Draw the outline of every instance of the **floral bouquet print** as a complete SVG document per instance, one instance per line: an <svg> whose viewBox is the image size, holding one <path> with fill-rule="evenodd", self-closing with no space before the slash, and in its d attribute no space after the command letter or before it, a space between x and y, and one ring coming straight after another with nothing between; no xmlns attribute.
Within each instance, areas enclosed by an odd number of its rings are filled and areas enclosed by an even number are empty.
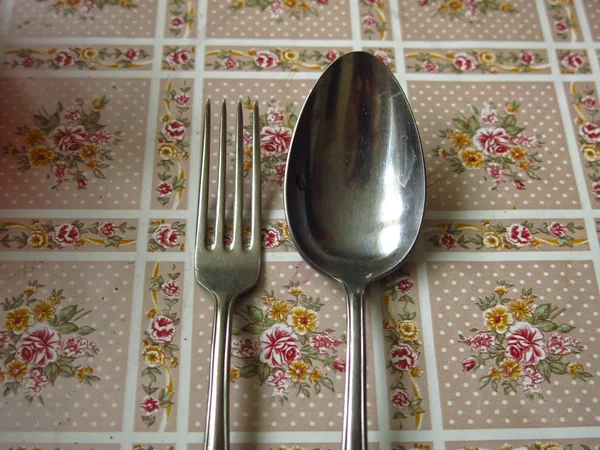
<svg viewBox="0 0 600 450"><path fill-rule="evenodd" d="M45 286L35 281L30 281L28 287L20 294L11 298L6 298L2 304L4 329L0 329L0 380L4 396L23 394L24 398L31 404L34 400L44 404L43 393L51 390L58 378L71 378L90 386L100 381L87 361L101 351L96 343L86 337L96 330L91 327L80 323L91 311L85 310L78 305L59 306L65 299L63 289L53 289L50 295L44 299L38 296Z"/></svg>
<svg viewBox="0 0 600 450"><path fill-rule="evenodd" d="M541 384L552 382L552 377L569 376L586 382L593 376L575 356L584 353L585 347L569 333L575 328L569 324L558 320L566 309L554 306L550 303L539 304L531 289L523 289L520 297L513 299L505 297L512 285L504 281L500 281L491 295L477 301L477 305L483 313L484 329L472 328L469 337L459 336L461 343L470 347L471 355L461 362L465 372L487 369L487 374L479 378L480 389L490 386L495 393L501 389L504 394L523 392L527 398L544 400Z"/></svg>
<svg viewBox="0 0 600 450"><path fill-rule="evenodd" d="M511 14L519 12L512 3L495 0L416 0L420 6L424 7L431 6L434 12L434 16L448 17L452 20L466 20L469 22L473 22L484 16L497 12Z"/></svg>
<svg viewBox="0 0 600 450"><path fill-rule="evenodd" d="M37 114L33 116L33 124L18 127L15 134L20 138L18 143L11 143L4 147L4 153L15 158L20 172L38 171L53 183L51 189L58 189L62 183L71 183L79 189L87 189L90 177L106 179L104 171L111 167L114 157L113 148L121 142L119 138L121 131L108 132L105 125L101 123L101 112L109 102L104 95L87 106L80 97L70 106L66 108L59 102L51 113L44 108Z"/></svg>
<svg viewBox="0 0 600 450"><path fill-rule="evenodd" d="M540 180L538 173L542 160L536 150L543 145L540 135L531 136L526 133L524 127L519 126L516 115L520 105L514 100L504 106L504 114L498 112L496 105L489 103L480 111L475 107L471 106L471 115L466 117L461 114L453 119L454 128L441 130L439 135L449 143L449 149L439 146L434 151L434 155L446 159L454 172L461 173L468 171L481 171L484 179L491 181L490 190L496 190L502 183L508 183L518 190L526 190L526 179Z"/></svg>
<svg viewBox="0 0 600 450"><path fill-rule="evenodd" d="M294 0L249 0L245 1L235 0L230 3L231 10L239 10L243 8L258 8L266 13L272 19L278 23L284 22L284 17L288 17L296 19L301 19L311 16L319 16L319 12L316 6L327 5L330 0L308 0L304 2L298 2Z"/></svg>
<svg viewBox="0 0 600 450"><path fill-rule="evenodd" d="M35 0L39 3L43 3L48 5L47 10L63 17L76 16L83 20L94 20L94 17L98 12L110 7L115 7L129 9L134 9L138 7L134 0L69 0L65 1L59 0Z"/></svg>

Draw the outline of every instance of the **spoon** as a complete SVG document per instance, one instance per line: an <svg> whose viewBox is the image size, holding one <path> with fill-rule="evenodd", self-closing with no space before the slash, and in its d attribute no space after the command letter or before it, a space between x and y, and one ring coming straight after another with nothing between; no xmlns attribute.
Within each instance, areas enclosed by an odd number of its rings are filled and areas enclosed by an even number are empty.
<svg viewBox="0 0 600 450"><path fill-rule="evenodd" d="M352 52L338 59L322 74L305 102L294 133L288 157L285 181L285 210L291 237L301 256L312 266L342 283L347 296L347 365L343 441L343 450L361 450L367 448L365 319L364 294L367 284L393 271L405 258L415 242L422 222L425 202L425 170L423 153L415 120L402 88L388 68L375 57L365 52Z"/></svg>

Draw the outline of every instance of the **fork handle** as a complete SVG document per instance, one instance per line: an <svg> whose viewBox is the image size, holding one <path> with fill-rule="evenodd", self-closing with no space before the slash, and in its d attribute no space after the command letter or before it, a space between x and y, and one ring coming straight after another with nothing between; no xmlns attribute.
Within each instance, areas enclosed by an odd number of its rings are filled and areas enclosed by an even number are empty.
<svg viewBox="0 0 600 450"><path fill-rule="evenodd" d="M220 294L215 294L216 306L213 328L211 358L211 368L209 382L208 404L207 409L204 450L229 450L229 375L231 328L231 307L233 303L233 298L218 298Z"/></svg>
<svg viewBox="0 0 600 450"><path fill-rule="evenodd" d="M346 384L343 431L343 450L367 450L366 381L366 365L365 324L364 287L352 287L345 285L347 300L347 361Z"/></svg>

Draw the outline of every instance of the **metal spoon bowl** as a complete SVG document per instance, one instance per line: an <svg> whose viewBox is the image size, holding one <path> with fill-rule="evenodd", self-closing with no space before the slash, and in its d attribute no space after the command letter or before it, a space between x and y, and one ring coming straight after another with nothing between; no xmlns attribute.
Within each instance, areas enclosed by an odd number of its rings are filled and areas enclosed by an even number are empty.
<svg viewBox="0 0 600 450"><path fill-rule="evenodd" d="M322 74L305 102L294 133L288 159L285 181L285 210L291 236L300 254L309 264L341 282L347 293L348 346L343 450L366 449L366 391L364 320L364 292L368 283L394 270L405 258L415 242L422 222L425 203L425 169L422 149L416 123L402 88L389 69L375 57L365 52L354 52L341 57Z"/></svg>

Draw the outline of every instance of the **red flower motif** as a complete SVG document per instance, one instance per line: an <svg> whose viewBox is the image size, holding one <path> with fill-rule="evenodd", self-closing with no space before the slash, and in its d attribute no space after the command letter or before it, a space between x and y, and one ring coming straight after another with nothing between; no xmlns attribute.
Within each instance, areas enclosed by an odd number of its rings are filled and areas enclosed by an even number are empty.
<svg viewBox="0 0 600 450"><path fill-rule="evenodd" d="M567 24L566 23L561 21L557 21L554 25L555 30L559 33L563 33L567 32L569 28Z"/></svg>
<svg viewBox="0 0 600 450"><path fill-rule="evenodd" d="M89 138L91 142L92 142L99 145L108 145L112 144L113 140L113 136L103 130L100 130L97 132Z"/></svg>
<svg viewBox="0 0 600 450"><path fill-rule="evenodd" d="M473 357L469 357L462 362L463 371L468 372L472 371L477 365L477 359Z"/></svg>
<svg viewBox="0 0 600 450"><path fill-rule="evenodd" d="M5 348L9 342L10 341L10 337L9 336L6 332L2 331L0 331L0 350Z"/></svg>
<svg viewBox="0 0 600 450"><path fill-rule="evenodd" d="M275 173L276 181L278 185L283 186L283 181L284 183L286 168L286 162L281 162L276 164L275 169Z"/></svg>
<svg viewBox="0 0 600 450"><path fill-rule="evenodd" d="M80 151L86 143L88 139L88 134L83 126L79 125L75 126L65 125L55 129L51 136L58 150L65 152L75 153Z"/></svg>
<svg viewBox="0 0 600 450"><path fill-rule="evenodd" d="M162 182L156 187L155 191L159 194L159 197L166 197L172 193L174 192L173 186L170 183L166 182Z"/></svg>
<svg viewBox="0 0 600 450"><path fill-rule="evenodd" d="M136 60L139 56L140 52L137 49L133 48L129 48L124 54L124 56L127 60L132 62Z"/></svg>
<svg viewBox="0 0 600 450"><path fill-rule="evenodd" d="M539 393L540 391L539 384L544 381L544 377L538 371L531 367L526 367L523 373L523 380L522 384L525 392L530 393Z"/></svg>
<svg viewBox="0 0 600 450"><path fill-rule="evenodd" d="M276 124L281 123L284 121L285 117L284 113L280 105L275 105L277 106L272 106L268 107L266 114L267 116L267 122L270 124Z"/></svg>
<svg viewBox="0 0 600 450"><path fill-rule="evenodd" d="M170 27L174 29L179 29L183 27L185 23L181 17L177 16L178 17L175 17L171 20Z"/></svg>
<svg viewBox="0 0 600 450"><path fill-rule="evenodd" d="M506 239L511 243L518 247L524 247L529 245L534 241L533 235L529 229L523 225L519 224L512 224L506 228Z"/></svg>
<svg viewBox="0 0 600 450"><path fill-rule="evenodd" d="M256 66L262 69L272 69L277 67L279 63L279 59L277 55L267 50L262 50L257 52L254 58L254 63L255 61Z"/></svg>
<svg viewBox="0 0 600 450"><path fill-rule="evenodd" d="M29 373L29 379L35 384L40 387L44 386L48 383L49 379L41 368L33 368Z"/></svg>
<svg viewBox="0 0 600 450"><path fill-rule="evenodd" d="M377 25L377 20L372 16L368 15L364 17L363 16L362 23L365 28L372 29L376 27Z"/></svg>
<svg viewBox="0 0 600 450"><path fill-rule="evenodd" d="M566 68L573 71L576 71L584 66L586 60L585 56L580 53L576 52L571 52L561 60L561 64Z"/></svg>
<svg viewBox="0 0 600 450"><path fill-rule="evenodd" d="M417 365L418 359L418 354L408 345L404 343L400 343L394 345L391 349L390 358L391 356L391 362L394 367L402 371L407 371L413 368Z"/></svg>
<svg viewBox="0 0 600 450"><path fill-rule="evenodd" d="M478 66L477 60L473 57L465 53L459 53L454 56L453 62L453 66L461 72L470 72L476 70Z"/></svg>
<svg viewBox="0 0 600 450"><path fill-rule="evenodd" d="M167 55L166 61L171 67L176 68L183 66L191 62L191 55L187 50L183 49L179 49Z"/></svg>
<svg viewBox="0 0 600 450"><path fill-rule="evenodd" d="M428 60L424 62L423 61L422 67L426 72L435 73L437 73L439 69L439 65L434 61L432 60Z"/></svg>
<svg viewBox="0 0 600 450"><path fill-rule="evenodd" d="M118 225L112 222L103 222L99 227L99 234L105 238L109 238L114 237L119 228Z"/></svg>
<svg viewBox="0 0 600 450"><path fill-rule="evenodd" d="M191 98L184 92L178 94L174 97L174 101L176 105L180 107L184 107L188 105L191 101Z"/></svg>
<svg viewBox="0 0 600 450"><path fill-rule="evenodd" d="M566 236L568 230L566 226L563 224L559 222L553 222L548 226L548 230L550 234L557 237L561 237L561 238Z"/></svg>
<svg viewBox="0 0 600 450"><path fill-rule="evenodd" d="M288 128L282 125L274 125L272 126L267 126L262 128L260 136L261 148L264 151L268 153L283 153L287 152L292 138L292 131Z"/></svg>
<svg viewBox="0 0 600 450"><path fill-rule="evenodd" d="M143 400L142 404L140 406L144 414L144 416L148 416L152 415L157 412L160 408L160 404L159 400L150 396L146 396Z"/></svg>
<svg viewBox="0 0 600 450"><path fill-rule="evenodd" d="M35 67L36 63L36 61L33 57L29 56L27 56L22 59L21 63L24 68L30 68Z"/></svg>
<svg viewBox="0 0 600 450"><path fill-rule="evenodd" d="M53 175L57 178L59 183L64 181L66 180L66 176L68 175L70 171L68 167L65 163L58 163L52 166L52 171Z"/></svg>
<svg viewBox="0 0 600 450"><path fill-rule="evenodd" d="M587 96L583 97L580 102L581 104L589 110L597 110L598 104L596 100L591 96Z"/></svg>
<svg viewBox="0 0 600 450"><path fill-rule="evenodd" d="M23 336L20 342L20 346L17 351L17 357L22 360L27 364L36 367L44 368L58 359L58 351L61 345L61 335L57 332L43 325L42 327L32 330Z"/></svg>
<svg viewBox="0 0 600 450"><path fill-rule="evenodd" d="M224 59L222 63L225 68L225 69L230 70L236 69L239 65L238 61L230 57L228 57Z"/></svg>
<svg viewBox="0 0 600 450"><path fill-rule="evenodd" d="M296 360L301 358L300 345L299 341L292 328L283 324L276 324L260 335L259 343L260 353L260 361L268 365L273 368L278 367L283 367Z"/></svg>
<svg viewBox="0 0 600 450"><path fill-rule="evenodd" d="M404 390L396 390L392 397L392 402L395 406L399 408L404 407L408 407L410 404L410 398L408 392Z"/></svg>
<svg viewBox="0 0 600 450"><path fill-rule="evenodd" d="M470 337L464 340L463 342L471 347L471 351L478 351L483 353L487 353L496 343L496 339L492 334L484 332L478 332L474 337Z"/></svg>
<svg viewBox="0 0 600 450"><path fill-rule="evenodd" d="M326 52L325 56L325 60L330 63L331 63L338 59L339 57L339 52L338 52L335 50L330 50ZM364 20L363 18L363 22L364 24Z"/></svg>
<svg viewBox="0 0 600 450"><path fill-rule="evenodd" d="M554 333L548 340L547 344L549 353L555 355L564 355L572 353L576 353L579 349L581 343L576 339L574 339L567 335L563 334L558 334Z"/></svg>
<svg viewBox="0 0 600 450"><path fill-rule="evenodd" d="M404 293L408 293L413 287L414 285L414 281L409 278L403 278L396 283L395 289L400 292Z"/></svg>
<svg viewBox="0 0 600 450"><path fill-rule="evenodd" d="M502 128L485 127L487 128L480 128L475 134L473 138L474 144L477 149L481 150L488 155L496 155L506 153L506 152L510 143L510 135Z"/></svg>
<svg viewBox="0 0 600 450"><path fill-rule="evenodd" d="M267 384L275 388L274 393L277 395L283 395L287 393L289 388L289 382L288 384L289 377L286 372L281 370L277 370L270 375L267 379Z"/></svg>
<svg viewBox="0 0 600 450"><path fill-rule="evenodd" d="M171 280L162 285L161 288L163 295L169 298L172 298L178 295L180 295L181 291L180 287L175 280Z"/></svg>
<svg viewBox="0 0 600 450"><path fill-rule="evenodd" d="M587 142L592 143L600 143L600 126L590 122L580 125L580 133Z"/></svg>
<svg viewBox="0 0 600 450"><path fill-rule="evenodd" d="M327 354L327 351L332 351L334 354L337 350L337 347L343 343L343 341L337 337L333 336L326 332L320 333L314 335L309 338L309 342L310 346L317 350L319 354Z"/></svg>
<svg viewBox="0 0 600 450"><path fill-rule="evenodd" d="M55 65L59 67L69 67L74 66L77 61L78 57L75 53L68 50L63 50L56 53L53 60Z"/></svg>
<svg viewBox="0 0 600 450"><path fill-rule="evenodd" d="M77 187L79 189L86 189L88 185L87 181L84 178L80 177L76 179Z"/></svg>
<svg viewBox="0 0 600 450"><path fill-rule="evenodd" d="M270 249L278 247L281 243L283 236L281 232L274 228L270 227L262 229L262 236L263 244L266 248Z"/></svg>
<svg viewBox="0 0 600 450"><path fill-rule="evenodd" d="M375 50L374 56L387 66L391 63L392 60L388 54L383 51L379 50L377 50L376 52Z"/></svg>
<svg viewBox="0 0 600 450"><path fill-rule="evenodd" d="M501 166L497 163L491 163L487 165L486 171L490 177L499 182L504 174Z"/></svg>
<svg viewBox="0 0 600 450"><path fill-rule="evenodd" d="M65 114L65 119L71 123L75 123L81 121L83 117L83 111L81 108L77 107L70 107L72 108L68 108Z"/></svg>
<svg viewBox="0 0 600 450"><path fill-rule="evenodd" d="M594 182L592 185L592 190L594 194L596 197L600 197L600 182Z"/></svg>
<svg viewBox="0 0 600 450"><path fill-rule="evenodd" d="M453 234L445 233L441 236L440 240L440 244L444 246L446 249L450 249L456 246L457 245L457 241Z"/></svg>
<svg viewBox="0 0 600 450"><path fill-rule="evenodd" d="M78 358L84 356L89 353L88 350L95 352L96 348L96 344L83 337L79 336L75 336L73 337L69 337L62 345L60 351L60 355L64 357L73 358Z"/></svg>
<svg viewBox="0 0 600 450"><path fill-rule="evenodd" d="M520 55L520 59L522 63L526 65L530 65L534 63L535 61L535 54L531 52L526 51L522 51Z"/></svg>
<svg viewBox="0 0 600 450"><path fill-rule="evenodd" d="M259 350L256 342L249 338L242 338L235 340L232 344L232 356L239 358L250 358L254 357L258 354Z"/></svg>
<svg viewBox="0 0 600 450"><path fill-rule="evenodd" d="M163 133L167 139L172 142L181 142L185 138L186 134L186 128L184 123L178 120L169 120L164 126Z"/></svg>
<svg viewBox="0 0 600 450"><path fill-rule="evenodd" d="M166 316L161 315L153 318L152 322L150 324L148 331L150 335L155 342L159 344L166 344L171 343L174 337L175 333L175 327L174 323L172 319Z"/></svg>
<svg viewBox="0 0 600 450"><path fill-rule="evenodd" d="M522 132L516 136L512 139L512 143L517 146L520 146L526 148L533 148L538 145L537 144L537 140L535 136L531 137L526 134Z"/></svg>
<svg viewBox="0 0 600 450"><path fill-rule="evenodd" d="M174 248L178 245L179 241L180 234L177 230L172 228L170 224L162 224L154 231L153 236L154 240L160 245L164 247Z"/></svg>
<svg viewBox="0 0 600 450"><path fill-rule="evenodd" d="M346 369L346 361L343 359L339 359L339 358L334 361L333 361L332 365L334 368L336 370L343 373Z"/></svg>
<svg viewBox="0 0 600 450"><path fill-rule="evenodd" d="M69 224L62 224L56 226L50 233L51 239L60 245L60 246L65 247L75 243L80 239L81 234L79 230L76 226Z"/></svg>
<svg viewBox="0 0 600 450"><path fill-rule="evenodd" d="M513 183L517 190L524 190L526 189L525 185L523 181L517 178L513 180Z"/></svg>
<svg viewBox="0 0 600 450"><path fill-rule="evenodd" d="M534 366L546 358L546 342L542 332L525 322L520 322L510 328L506 342L506 352L511 358L524 364Z"/></svg>

